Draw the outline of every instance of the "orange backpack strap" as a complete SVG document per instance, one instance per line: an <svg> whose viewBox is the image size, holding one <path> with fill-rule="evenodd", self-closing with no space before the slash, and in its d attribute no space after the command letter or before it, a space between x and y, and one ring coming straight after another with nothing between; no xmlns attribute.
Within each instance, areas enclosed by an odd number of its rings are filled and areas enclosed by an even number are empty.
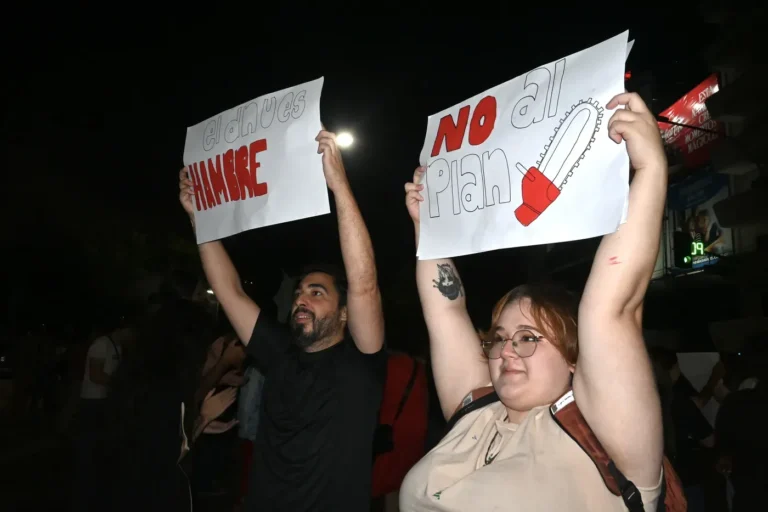
<svg viewBox="0 0 768 512"><path fill-rule="evenodd" d="M592 431L578 408L573 395L574 391L570 390L550 407L550 411L554 419L563 430L581 447L594 463L607 487L614 495L621 496L628 509L632 512L644 512L641 495L634 483L626 479L616 466ZM671 512L682 512L687 510L687 505L680 480L666 457L664 457L663 462L664 479L658 505L657 510Z"/></svg>
<svg viewBox="0 0 768 512"><path fill-rule="evenodd" d="M664 483L664 489L665 493L663 497L666 512L687 512L687 501L683 490L683 486L679 477L668 458L665 455L663 459Z"/></svg>
<svg viewBox="0 0 768 512"><path fill-rule="evenodd" d="M462 417L469 413L499 400L499 398L492 386L488 386L473 390L461 402L454 413L449 420L446 427L445 432L449 432Z"/></svg>
<svg viewBox="0 0 768 512"><path fill-rule="evenodd" d="M644 512L641 495L636 487L631 481L627 480L611 459L589 426L578 408L571 389L550 407L550 411L555 421L585 452L593 462L610 492L621 497L630 512ZM664 456L663 463L664 478L657 508L658 512L687 512L687 504L680 479L667 458ZM465 397L447 424L446 432L450 431L461 418L467 414L499 400L492 386L475 389Z"/></svg>
<svg viewBox="0 0 768 512"><path fill-rule="evenodd" d="M480 388L476 389L469 393L462 401L454 412L454 415L460 412L463 408L476 401L484 397L489 395L494 392L494 388L490 386Z"/></svg>
<svg viewBox="0 0 768 512"><path fill-rule="evenodd" d="M572 389L550 406L550 412L557 423L587 454L595 464L601 476L611 493L618 496L622 495L620 487L608 466L612 461L589 426L578 408L574 399Z"/></svg>

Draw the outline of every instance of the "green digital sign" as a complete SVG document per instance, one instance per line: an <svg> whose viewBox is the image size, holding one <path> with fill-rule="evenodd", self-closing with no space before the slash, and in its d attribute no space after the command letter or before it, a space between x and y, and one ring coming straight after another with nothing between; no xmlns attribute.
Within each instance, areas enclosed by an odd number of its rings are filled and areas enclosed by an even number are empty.
<svg viewBox="0 0 768 512"><path fill-rule="evenodd" d="M702 256L705 254L704 250L704 246L703 242L691 242L690 255L686 255L683 259L685 264L692 264L694 256Z"/></svg>
<svg viewBox="0 0 768 512"><path fill-rule="evenodd" d="M693 256L704 256L704 242L691 242L691 254L685 256L682 260L686 263L693 263Z"/></svg>
<svg viewBox="0 0 768 512"><path fill-rule="evenodd" d="M691 245L691 256L704 255L704 244L701 242L692 242Z"/></svg>

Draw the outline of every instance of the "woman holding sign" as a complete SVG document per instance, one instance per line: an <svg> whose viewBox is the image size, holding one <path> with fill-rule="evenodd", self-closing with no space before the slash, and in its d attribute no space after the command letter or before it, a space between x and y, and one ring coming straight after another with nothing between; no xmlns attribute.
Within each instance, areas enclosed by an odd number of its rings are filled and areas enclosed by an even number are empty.
<svg viewBox="0 0 768 512"><path fill-rule="evenodd" d="M486 361L481 358L476 333L466 309L464 289L452 260L417 261L417 282L430 337L432 361L440 405L447 420L459 414L445 438L410 471L400 491L402 511L531 510L595 511L600 510L656 510L663 488L662 426L659 400L641 331L643 298L656 260L656 252L646 248L658 246L666 191L667 163L655 119L637 93L615 95L606 108L617 109L609 123L609 137L618 144L624 139L635 174L630 190L628 221L616 232L603 237L578 309L565 291L549 286L524 285L511 290L498 302L492 314L492 326L481 342ZM417 169L412 183L406 184L406 205L415 225L417 244L419 236L419 209L424 169ZM582 449L577 435L571 438L574 424L591 444ZM591 460L597 451L607 458ZM481 388L493 382L488 394Z"/></svg>

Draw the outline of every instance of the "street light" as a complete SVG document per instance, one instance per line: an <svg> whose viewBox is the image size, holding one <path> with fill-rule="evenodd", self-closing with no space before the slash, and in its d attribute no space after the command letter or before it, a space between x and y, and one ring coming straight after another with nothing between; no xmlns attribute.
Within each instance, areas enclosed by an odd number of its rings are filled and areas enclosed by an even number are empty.
<svg viewBox="0 0 768 512"><path fill-rule="evenodd" d="M337 145L341 148L346 148L350 147L353 143L354 139L350 133L346 132L342 132L337 135L336 140Z"/></svg>

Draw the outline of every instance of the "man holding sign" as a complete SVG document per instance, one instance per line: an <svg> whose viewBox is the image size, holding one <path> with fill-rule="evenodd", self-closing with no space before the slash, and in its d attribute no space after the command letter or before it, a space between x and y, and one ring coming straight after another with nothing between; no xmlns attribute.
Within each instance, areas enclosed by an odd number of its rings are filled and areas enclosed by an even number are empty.
<svg viewBox="0 0 768 512"><path fill-rule="evenodd" d="M255 444L246 510L273 511L361 511L369 508L372 459L372 444L386 369L383 314L371 241L348 181L334 134L323 130L316 136L325 180L335 199L345 275L324 267L309 267L301 278L294 294L289 331L267 317L243 290L238 274L220 241L199 244L200 255L207 278L240 339L265 375L262 404L263 415ZM180 201L195 226L195 187L186 168L180 172Z"/></svg>

